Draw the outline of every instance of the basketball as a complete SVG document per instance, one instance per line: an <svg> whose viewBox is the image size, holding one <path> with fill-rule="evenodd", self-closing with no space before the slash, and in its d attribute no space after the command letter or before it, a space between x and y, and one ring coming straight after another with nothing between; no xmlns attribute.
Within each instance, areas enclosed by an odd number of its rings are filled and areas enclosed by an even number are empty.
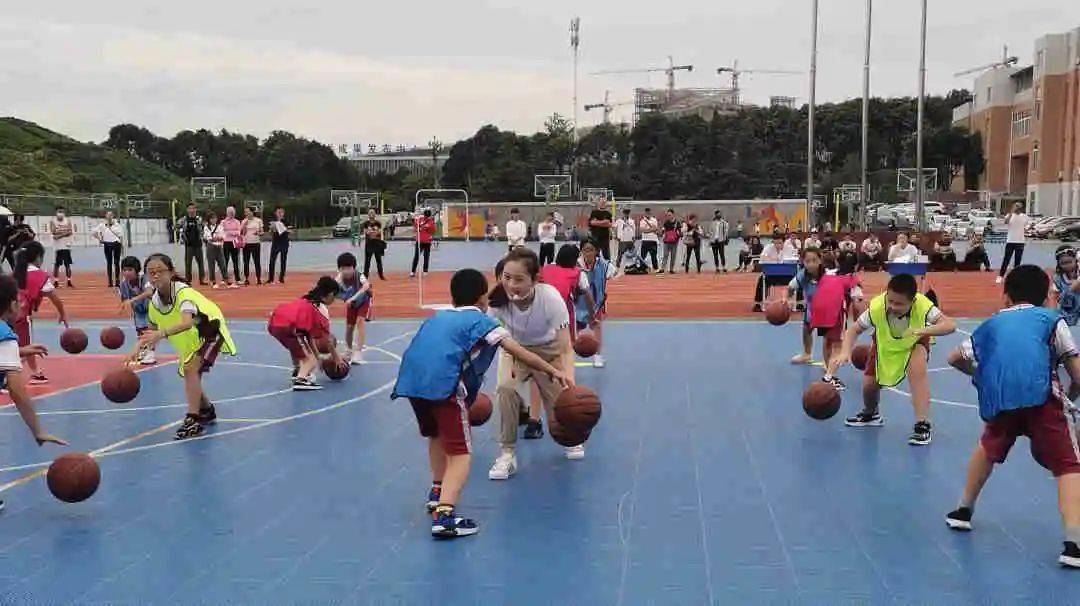
<svg viewBox="0 0 1080 606"><path fill-rule="evenodd" d="M123 346L125 339L125 335L122 329L118 327L109 327L102 330L100 334L100 342L106 349L115 350Z"/></svg>
<svg viewBox="0 0 1080 606"><path fill-rule="evenodd" d="M841 404L841 398L839 392L829 383L819 381L810 385L805 391L803 397L803 407L806 414L812 418L819 420L829 419L839 411Z"/></svg>
<svg viewBox="0 0 1080 606"><path fill-rule="evenodd" d="M592 357L598 353L600 348L600 341L592 331L581 331L577 336L573 345L575 352L580 356L586 358Z"/></svg>
<svg viewBox="0 0 1080 606"><path fill-rule="evenodd" d="M82 329L76 328L68 328L61 333L60 342L61 348L69 354L78 354L84 351L88 344L88 338L86 334Z"/></svg>
<svg viewBox="0 0 1080 606"><path fill-rule="evenodd" d="M590 389L580 386L575 386L562 392L557 399L555 405L555 417L559 424L572 431L588 433L595 427L601 417L601 403L596 393Z"/></svg>
<svg viewBox="0 0 1080 606"><path fill-rule="evenodd" d="M81 502L92 496L96 491L100 482L100 470L98 465L90 455L83 453L66 453L55 459L48 469L46 477L47 485L50 491L57 499L69 503Z"/></svg>
<svg viewBox="0 0 1080 606"><path fill-rule="evenodd" d="M870 355L870 346L865 344L854 346L851 355L851 361L853 366L860 371L865 371Z"/></svg>
<svg viewBox="0 0 1080 606"><path fill-rule="evenodd" d="M553 440L560 445L566 447L571 447L578 446L586 442L590 435L590 431L581 431L568 428L560 424L555 420L549 423L549 432Z"/></svg>
<svg viewBox="0 0 1080 606"><path fill-rule="evenodd" d="M790 315L790 308L784 301L776 300L767 304L765 310L765 316L768 322L775 326L782 326L788 322Z"/></svg>
<svg viewBox="0 0 1080 606"><path fill-rule="evenodd" d="M349 364L344 362L336 363L331 357L322 361L322 367L323 371L329 379L336 381L343 380L348 376L350 369Z"/></svg>
<svg viewBox="0 0 1080 606"><path fill-rule="evenodd" d="M315 345L319 354L329 354L335 349L336 341L332 334L327 334L315 341Z"/></svg>
<svg viewBox="0 0 1080 606"><path fill-rule="evenodd" d="M491 399L484 392L477 395L476 399L468 409L470 425L475 427L484 425L491 417L493 410L493 405Z"/></svg>
<svg viewBox="0 0 1080 606"><path fill-rule="evenodd" d="M128 403L139 394L141 382L137 374L125 367L113 370L107 373L101 381L101 389L106 398L115 403Z"/></svg>

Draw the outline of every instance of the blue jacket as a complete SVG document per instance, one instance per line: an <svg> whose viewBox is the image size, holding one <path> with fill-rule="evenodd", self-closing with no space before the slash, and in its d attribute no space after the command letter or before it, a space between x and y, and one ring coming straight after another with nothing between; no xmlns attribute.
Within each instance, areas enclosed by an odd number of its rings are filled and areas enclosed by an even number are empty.
<svg viewBox="0 0 1080 606"><path fill-rule="evenodd" d="M587 277L592 297L594 302L594 312L601 310L606 302L606 285L610 262L598 256L595 264L591 270L581 266L581 270ZM587 324L590 315L587 302L583 296L575 300L575 320L579 326Z"/></svg>
<svg viewBox="0 0 1080 606"><path fill-rule="evenodd" d="M340 300L346 301L355 295L360 289L360 283L359 274L350 283L344 280L338 281L342 288L338 295ZM349 305L350 307L357 308L361 307L371 296L370 288L365 294Z"/></svg>
<svg viewBox="0 0 1080 606"><path fill-rule="evenodd" d="M1071 283L1066 277L1060 274L1054 274L1054 284L1058 291L1059 310L1063 318L1069 326L1076 326L1080 317L1080 295L1072 290Z"/></svg>
<svg viewBox="0 0 1080 606"><path fill-rule="evenodd" d="M1056 324L1061 319L1058 312L1040 307L1026 307L998 312L978 327L972 335L976 365L973 381L978 393L980 417L988 421L1005 411L1040 406L1047 402L1052 386L1052 376L1055 371L1052 342Z"/></svg>
<svg viewBox="0 0 1080 606"><path fill-rule="evenodd" d="M403 397L439 401L455 396L459 382L464 384L467 395L466 401L471 404L477 396L485 374L494 359L497 347L488 345L484 339L487 334L500 326L495 320L477 309L461 308L440 311L423 323L403 355L395 386L391 396L392 400Z"/></svg>
<svg viewBox="0 0 1080 606"><path fill-rule="evenodd" d="M121 300L128 300L142 294L146 279L143 274L138 274L138 286L132 286L130 282L125 279L120 280L118 286ZM132 305L133 317L136 328L146 328L148 325L148 319L150 300L144 299Z"/></svg>

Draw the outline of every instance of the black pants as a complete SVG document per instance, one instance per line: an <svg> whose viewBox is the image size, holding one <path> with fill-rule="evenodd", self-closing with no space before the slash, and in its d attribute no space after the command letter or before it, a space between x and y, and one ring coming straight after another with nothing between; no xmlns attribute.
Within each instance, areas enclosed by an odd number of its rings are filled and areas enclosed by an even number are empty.
<svg viewBox="0 0 1080 606"><path fill-rule="evenodd" d="M412 262L412 267L411 272L415 274L419 263L420 255L423 254L423 272L427 273L429 269L430 251L431 253L432 243L428 242L429 243L417 243L417 245L414 249L414 256Z"/></svg>
<svg viewBox="0 0 1080 606"><path fill-rule="evenodd" d="M234 276L234 283L238 285L241 281L240 270L240 258L239 249L231 242L227 242L223 244L224 260L223 280L227 281L227 276L229 263L231 262L233 266Z"/></svg>
<svg viewBox="0 0 1080 606"><path fill-rule="evenodd" d="M58 276L59 268L63 265L65 269L65 274L69 281L71 277L71 270L72 258L70 249L60 249L55 251L54 277Z"/></svg>
<svg viewBox="0 0 1080 606"><path fill-rule="evenodd" d="M554 263L555 257L555 243L543 243L540 245L539 256L539 261L541 266L548 264Z"/></svg>
<svg viewBox="0 0 1080 606"><path fill-rule="evenodd" d="M651 260L653 271L657 271L659 269L658 256L658 242L652 241L642 241L641 248L641 256L644 258L649 257Z"/></svg>
<svg viewBox="0 0 1080 606"><path fill-rule="evenodd" d="M281 261L278 281L283 283L285 277L289 244L289 242L273 243L271 247L268 271L268 282L274 282L274 273L276 262L279 256Z"/></svg>
<svg viewBox="0 0 1080 606"><path fill-rule="evenodd" d="M989 257L984 248L978 247L967 252L964 260L964 264L981 270L985 267L986 270L990 270L992 267Z"/></svg>
<svg viewBox="0 0 1080 606"><path fill-rule="evenodd" d="M697 269L700 274L702 264L701 259L701 247L700 242L693 244L685 244L686 250L684 264L684 271L689 272L691 261L691 254L696 258Z"/></svg>
<svg viewBox="0 0 1080 606"><path fill-rule="evenodd" d="M370 268L372 259L376 261L377 270L380 278L385 279L383 272L383 265L382 261L384 252L386 247L385 241L368 239L365 244L364 251L364 272L365 276L370 276Z"/></svg>
<svg viewBox="0 0 1080 606"><path fill-rule="evenodd" d="M186 275L188 280L192 280L192 261L194 260L198 266L199 280L201 284L205 284L205 273L203 249L201 244L193 246L189 245L185 245L184 263Z"/></svg>
<svg viewBox="0 0 1080 606"><path fill-rule="evenodd" d="M261 245L257 243L245 244L243 248L244 268L244 278L245 282L249 282L250 268L250 262L254 261L255 274L257 279L257 283L261 284Z"/></svg>
<svg viewBox="0 0 1080 606"><path fill-rule="evenodd" d="M1023 243L1006 243L1002 264L1000 270L999 275L1003 277L1006 273L1011 258L1014 258L1014 268L1022 264L1022 260L1025 246Z"/></svg>
<svg viewBox="0 0 1080 606"><path fill-rule="evenodd" d="M725 252L726 242L713 242L711 245L714 260L714 264L717 270L726 270L726 259Z"/></svg>
<svg viewBox="0 0 1080 606"><path fill-rule="evenodd" d="M611 261L611 255L610 238L602 240L597 240L598 245L600 248L600 253L604 259Z"/></svg>
<svg viewBox="0 0 1080 606"><path fill-rule="evenodd" d="M119 284L121 272L120 267L122 248L121 242L107 242L102 244L106 261L106 265L109 287Z"/></svg>

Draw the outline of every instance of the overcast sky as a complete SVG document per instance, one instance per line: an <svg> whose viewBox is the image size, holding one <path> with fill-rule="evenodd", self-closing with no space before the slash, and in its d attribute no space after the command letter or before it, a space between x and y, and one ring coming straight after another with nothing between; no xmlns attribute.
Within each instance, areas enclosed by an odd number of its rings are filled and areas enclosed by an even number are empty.
<svg viewBox="0 0 1080 606"><path fill-rule="evenodd" d="M535 132L552 112L571 114L572 74L568 30L571 17L581 16L580 104L602 101L606 89L616 101L630 100L634 86L664 86L664 74L590 76L593 70L663 66L671 54L678 64L694 64L694 73L677 75L679 86L726 86L730 80L716 75L716 68L737 59L742 68L808 70L810 0L628 2L624 0L479 1L475 0L390 2L262 0L258 2L191 0L166 3L124 0L39 0L5 4L0 25L0 114L25 118L84 140L102 141L111 125L132 121L167 137L184 128L223 128L263 136L279 128L331 143L421 144L435 136L449 143L488 123L525 133ZM952 73L999 59L1003 44L1029 64L1035 37L1080 26L1080 9L1065 0L930 0L928 88L933 93L970 85L970 78L955 79ZM821 0L818 89L819 100L840 100L861 94L864 0ZM873 95L914 95L917 81L919 0L876 0L873 52ZM806 102L807 76L742 76L743 98L764 103L772 95L790 95ZM579 113L582 125L600 121L600 112Z"/></svg>

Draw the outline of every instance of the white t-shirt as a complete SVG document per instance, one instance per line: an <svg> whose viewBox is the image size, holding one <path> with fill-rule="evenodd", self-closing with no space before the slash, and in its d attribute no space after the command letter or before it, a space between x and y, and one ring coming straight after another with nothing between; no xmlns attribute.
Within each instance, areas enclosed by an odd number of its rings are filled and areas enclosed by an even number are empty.
<svg viewBox="0 0 1080 606"><path fill-rule="evenodd" d="M659 228L659 221L654 217L643 217L639 223L642 234L642 241L647 242L659 242L659 237L657 231ZM654 231L646 231L650 229Z"/></svg>
<svg viewBox="0 0 1080 606"><path fill-rule="evenodd" d="M538 239L541 244L555 243L559 226L553 222L541 222L538 226Z"/></svg>
<svg viewBox="0 0 1080 606"><path fill-rule="evenodd" d="M159 291L156 291L152 297L151 302L160 312L165 313L171 309L172 304L167 306L162 302ZM190 300L184 300L180 305L180 312L185 313L198 314L198 308L196 304ZM172 282L172 296L171 300L175 303L177 299L177 294L181 288L187 288L190 287L180 282ZM148 282L148 286L151 286Z"/></svg>
<svg viewBox="0 0 1080 606"><path fill-rule="evenodd" d="M635 238L636 233L634 221L630 219L619 218L615 223L616 236L619 242L633 242Z"/></svg>
<svg viewBox="0 0 1080 606"><path fill-rule="evenodd" d="M765 263L780 263L783 259L783 248L777 248L774 244L770 244L764 248L760 256L760 262Z"/></svg>
<svg viewBox="0 0 1080 606"><path fill-rule="evenodd" d="M901 247L895 244L890 247L888 258L890 262L905 263L913 263L917 262L919 255L919 249L908 242L907 246Z"/></svg>
<svg viewBox="0 0 1080 606"><path fill-rule="evenodd" d="M53 239L54 248L60 250L65 250L70 249L75 227L72 221L68 218L60 219L55 217L48 223L48 230Z"/></svg>
<svg viewBox="0 0 1080 606"><path fill-rule="evenodd" d="M514 339L522 345L533 346L548 344L554 340L558 331L568 326L570 319L566 304L555 287L542 283L536 285L532 303L528 308L522 309L513 302L509 302L505 307L491 307L488 311L488 315L499 321Z"/></svg>
<svg viewBox="0 0 1080 606"><path fill-rule="evenodd" d="M103 222L97 227L96 231L100 238L102 243L116 243L121 241L122 232L120 224L114 221L111 226L104 222Z"/></svg>
<svg viewBox="0 0 1080 606"><path fill-rule="evenodd" d="M904 333L910 325L910 313L903 316L899 316L887 311L886 315L889 323L891 332L895 335L900 335ZM938 307L934 306L927 312L926 323L927 326L935 325L941 318L944 315ZM869 309L860 315L857 321L859 326L864 330L869 330L873 328L873 324Z"/></svg>
<svg viewBox="0 0 1080 606"><path fill-rule="evenodd" d="M1055 365L1067 358L1080 355L1070 329L1063 319L1059 319L1055 324L1054 339L1052 345L1052 354ZM964 340L958 348L962 357L969 361L975 361L974 346L972 340L969 338ZM1005 312L1034 307L1029 304L1021 304L1006 309Z"/></svg>
<svg viewBox="0 0 1080 606"><path fill-rule="evenodd" d="M1030 220L1026 214L1022 213L1018 214L1010 214L1007 218L1007 227L1008 231L1006 243L1025 244L1026 240L1025 230Z"/></svg>
<svg viewBox="0 0 1080 606"><path fill-rule="evenodd" d="M512 220L507 222L506 227L506 236L508 243L512 246L520 246L524 245L527 234L527 226L525 222L521 220Z"/></svg>

